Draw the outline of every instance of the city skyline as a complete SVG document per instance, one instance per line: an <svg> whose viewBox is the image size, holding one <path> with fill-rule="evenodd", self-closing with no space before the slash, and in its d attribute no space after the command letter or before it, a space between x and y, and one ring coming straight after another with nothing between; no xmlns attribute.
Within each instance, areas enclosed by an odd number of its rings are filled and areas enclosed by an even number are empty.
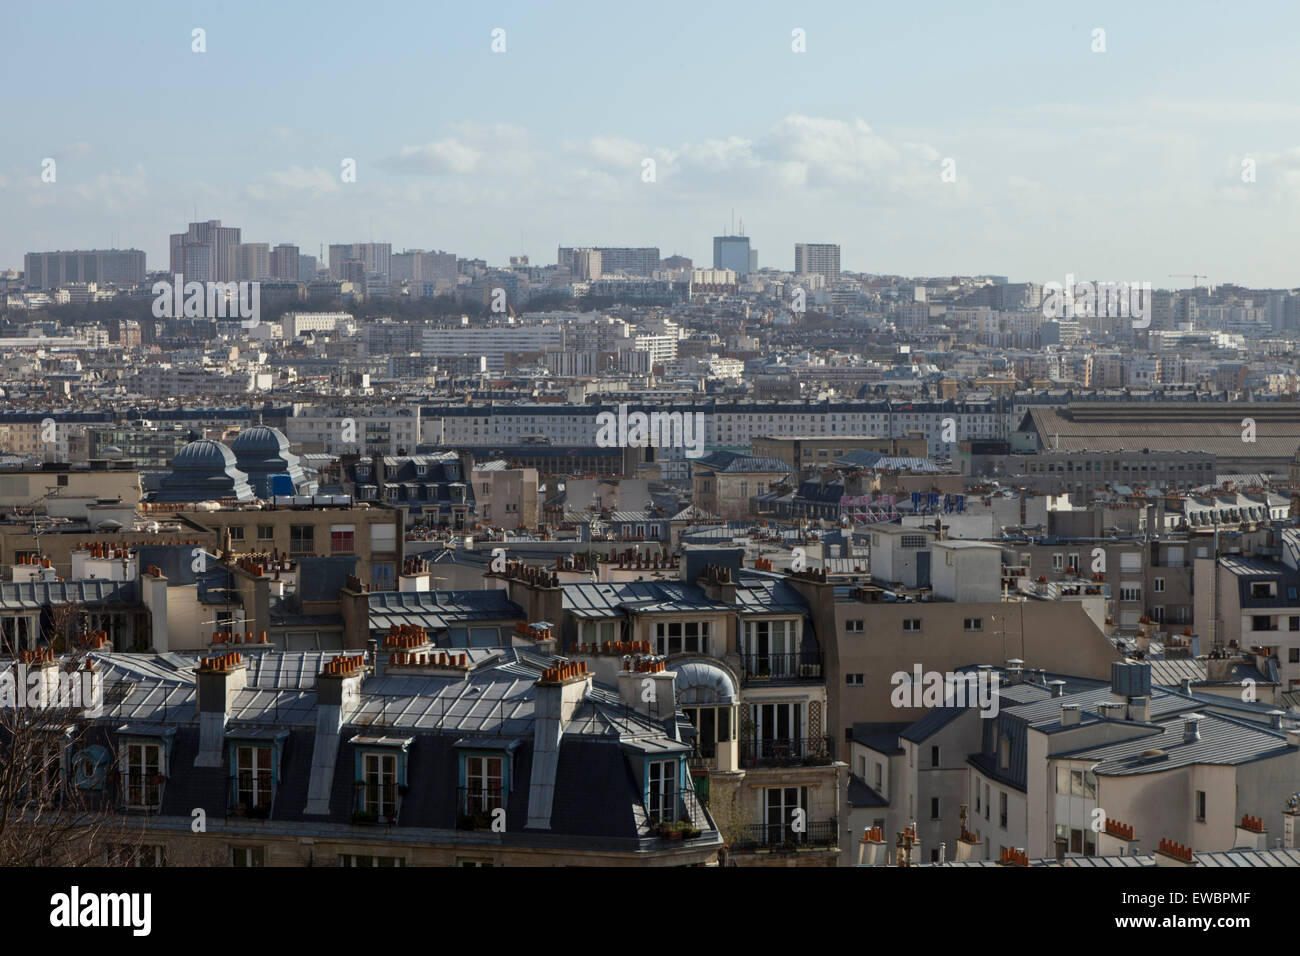
<svg viewBox="0 0 1300 956"><path fill-rule="evenodd" d="M74 76L50 71L38 43L19 44L6 69L34 77L24 135L0 152L0 217L22 227L2 237L0 264L17 269L26 251L136 247L160 264L178 222L213 219L239 224L250 241L297 244L308 255L331 243L380 240L398 249L444 249L501 263L520 253L545 264L554 248L579 241L610 246L654 245L704 264L735 211L759 252L759 267L791 268L795 242L840 243L845 271L909 275L1002 274L1014 281L1209 273L1214 281L1278 288L1300 285L1285 246L1300 166L1294 131L1300 110L1266 96L1296 77L1284 54L1296 11L1263 5L1246 17L1215 3L1130 10L1118 4L1089 5L1087 17L1020 4L979 17L946 3L927 21L839 4L807 12L764 3L745 16L666 3L655 18L591 5L560 21L510 3L488 13L377 7L369 20L348 23L356 44L340 57L333 30L349 8L327 1L309 17L297 11L257 10L264 30L246 30L247 4L198 4L184 14L147 2L132 21L76 3L76 19L36 7L11 13L12 35L35 37L57 28L67 55L98 71L94 98L76 94ZM104 107L144 92L156 108L128 113ZM303 89L289 111L275 94L277 76ZM543 75L561 95L522 96ZM55 182L41 182L46 157L58 163ZM356 182L342 182L341 163L356 161ZM191 51L195 27L205 30L203 54ZM157 87L158 70L187 81ZM504 29L504 52L491 52L497 28ZM655 181L643 181L646 159L655 160Z"/></svg>

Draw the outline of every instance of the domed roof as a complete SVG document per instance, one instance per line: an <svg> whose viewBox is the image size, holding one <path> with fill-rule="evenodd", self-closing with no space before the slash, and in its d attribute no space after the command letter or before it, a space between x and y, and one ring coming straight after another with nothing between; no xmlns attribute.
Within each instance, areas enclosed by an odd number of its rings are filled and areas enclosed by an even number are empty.
<svg viewBox="0 0 1300 956"><path fill-rule="evenodd" d="M289 441L278 429L263 425L254 425L240 432L230 446L237 455L249 453L280 453L289 449Z"/></svg>
<svg viewBox="0 0 1300 956"><path fill-rule="evenodd" d="M299 457L290 451L290 442L282 432L275 428L264 425L255 425L243 430L231 444L238 468L246 474L251 487L258 497L267 498L271 496L274 476L287 475L290 483L296 491L308 482L301 466Z"/></svg>
<svg viewBox="0 0 1300 956"><path fill-rule="evenodd" d="M172 461L172 470L188 470L223 471L236 465L234 453L222 443L209 439L201 439L184 445Z"/></svg>
<svg viewBox="0 0 1300 956"><path fill-rule="evenodd" d="M675 665L676 677L674 681L678 697L678 703L686 705L733 704L738 702L735 684L729 672L719 665L702 660L692 660Z"/></svg>

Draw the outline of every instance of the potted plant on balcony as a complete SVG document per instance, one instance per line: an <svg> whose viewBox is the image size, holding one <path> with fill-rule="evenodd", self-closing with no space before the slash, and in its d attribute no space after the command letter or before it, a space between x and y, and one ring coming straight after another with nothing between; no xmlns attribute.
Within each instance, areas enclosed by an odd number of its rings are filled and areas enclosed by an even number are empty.
<svg viewBox="0 0 1300 956"><path fill-rule="evenodd" d="M469 812L463 812L459 814L457 828L463 830L473 830L490 829L492 821L490 815L480 810Z"/></svg>
<svg viewBox="0 0 1300 956"><path fill-rule="evenodd" d="M658 835L662 838L674 841L682 840L683 834L679 823L671 822L660 822L657 829Z"/></svg>

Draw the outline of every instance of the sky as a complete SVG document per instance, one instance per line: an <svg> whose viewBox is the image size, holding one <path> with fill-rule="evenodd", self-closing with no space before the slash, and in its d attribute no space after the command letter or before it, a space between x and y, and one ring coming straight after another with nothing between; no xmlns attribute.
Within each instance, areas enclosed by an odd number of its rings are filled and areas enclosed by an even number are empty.
<svg viewBox="0 0 1300 956"><path fill-rule="evenodd" d="M1300 287L1300 96L1300 4L1292 2L798 2L444 2L207 0L52 2L0 7L6 116L0 138L0 268L19 267L28 250L142 247L150 269L167 268L168 236L196 218L241 227L244 242L296 243L309 255L331 242L379 241L504 263L513 254L552 264L558 245L651 245L711 266L712 238L742 221L762 266L792 269L795 242L839 242L844 270L920 276L998 274L1015 281L1064 282L1067 276L1185 288L1193 274L1265 287ZM194 52L194 29L203 29L206 52ZM344 161L355 161L355 182L343 182ZM54 182L41 179L53 158Z"/></svg>

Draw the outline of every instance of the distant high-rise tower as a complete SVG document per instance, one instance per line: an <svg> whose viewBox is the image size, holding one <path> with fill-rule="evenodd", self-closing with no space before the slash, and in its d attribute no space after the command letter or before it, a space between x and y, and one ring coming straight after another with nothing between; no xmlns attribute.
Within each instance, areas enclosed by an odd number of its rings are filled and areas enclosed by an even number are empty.
<svg viewBox="0 0 1300 956"><path fill-rule="evenodd" d="M348 244L330 244L328 259L331 279L348 279L349 267L345 264L350 260L360 260L363 265L362 270L364 274L379 273L387 278L391 276L391 243L352 243Z"/></svg>
<svg viewBox="0 0 1300 956"><path fill-rule="evenodd" d="M713 240L713 269L731 269L741 276L749 275L751 269L751 251L749 238L744 236L716 236Z"/></svg>
<svg viewBox="0 0 1300 956"><path fill-rule="evenodd" d="M172 273L182 273L189 279L200 281L214 281L227 282L235 280L236 266L235 247L239 246L241 229L231 227L222 227L219 220L189 223L187 232L170 235L170 264Z"/></svg>
<svg viewBox="0 0 1300 956"><path fill-rule="evenodd" d="M299 259L300 253L298 245L289 244L280 244L271 250L269 257L269 267L271 275L277 279L295 282L300 281Z"/></svg>
<svg viewBox="0 0 1300 956"><path fill-rule="evenodd" d="M840 246L835 244L796 243L795 248L795 266L794 271L796 275L818 274L828 278L837 278L840 273Z"/></svg>
<svg viewBox="0 0 1300 956"><path fill-rule="evenodd" d="M235 279L239 281L259 281L272 275L270 264L271 250L268 243L240 243L234 247L235 265Z"/></svg>

